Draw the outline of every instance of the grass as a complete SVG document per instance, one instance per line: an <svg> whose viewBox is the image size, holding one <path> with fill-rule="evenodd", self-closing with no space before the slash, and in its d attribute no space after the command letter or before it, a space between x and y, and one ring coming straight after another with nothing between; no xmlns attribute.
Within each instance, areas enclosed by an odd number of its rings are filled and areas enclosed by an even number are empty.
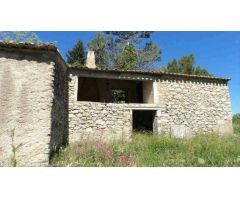
<svg viewBox="0 0 240 200"><path fill-rule="evenodd" d="M189 139L178 139L165 136L154 136L149 134L135 133L131 142L125 143L121 142L105 143L101 141L90 141L84 140L77 143L73 144L62 150L56 155L55 155L51 161L51 166L95 167L100 166L117 166L117 167L121 166L125 167L132 166L150 167L169 166L179 167L184 166L207 166L216 166L221 167L240 166L240 114L238 114L233 117L234 136L222 137L215 135L199 135Z"/></svg>
<svg viewBox="0 0 240 200"><path fill-rule="evenodd" d="M83 141L73 144L62 150L51 160L51 166L79 166L83 167L110 166L135 166L148 167L171 166L177 167L184 166L240 166L240 138L236 135L229 137L221 137L214 135L202 135L196 136L190 139L176 139L165 136L154 136L147 134L141 134L135 134L131 142L127 143L120 142L106 143L99 141Z"/></svg>

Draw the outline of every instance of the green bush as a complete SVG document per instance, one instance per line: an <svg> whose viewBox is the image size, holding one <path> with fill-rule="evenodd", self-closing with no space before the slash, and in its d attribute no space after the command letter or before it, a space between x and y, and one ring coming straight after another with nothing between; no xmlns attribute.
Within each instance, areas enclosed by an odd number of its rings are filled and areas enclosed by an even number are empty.
<svg viewBox="0 0 240 200"><path fill-rule="evenodd" d="M131 142L125 143L121 142L105 143L98 141L84 141L71 145L62 151L52 159L51 165L54 166L107 166L151 166L155 167L162 166L174 166L178 167L183 166L240 166L240 138L235 136L229 137L221 137L214 135L202 135L196 136L190 139L178 139L165 136L155 136L144 134L135 134Z"/></svg>
<svg viewBox="0 0 240 200"><path fill-rule="evenodd" d="M238 123L240 123L240 113L236 114L233 116L233 122Z"/></svg>
<svg viewBox="0 0 240 200"><path fill-rule="evenodd" d="M232 119L233 123L234 133L240 135L240 114L235 114L233 117L233 121Z"/></svg>

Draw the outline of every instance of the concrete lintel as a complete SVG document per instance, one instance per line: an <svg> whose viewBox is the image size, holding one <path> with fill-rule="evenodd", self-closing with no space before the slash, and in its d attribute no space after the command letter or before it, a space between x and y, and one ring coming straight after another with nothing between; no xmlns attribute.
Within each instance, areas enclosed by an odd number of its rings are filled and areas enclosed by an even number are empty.
<svg viewBox="0 0 240 200"><path fill-rule="evenodd" d="M133 107L130 106L126 108L133 110L153 110L157 111L161 109L160 107L149 107L151 106L147 107L141 107L143 106L135 107L137 106Z"/></svg>
<svg viewBox="0 0 240 200"><path fill-rule="evenodd" d="M73 74L80 77L97 78L114 79L131 80L148 81L152 81L157 80L156 77L155 77L151 75L146 75L130 74L115 72L117 73L110 73L99 71L100 72L82 71L75 71L71 73Z"/></svg>

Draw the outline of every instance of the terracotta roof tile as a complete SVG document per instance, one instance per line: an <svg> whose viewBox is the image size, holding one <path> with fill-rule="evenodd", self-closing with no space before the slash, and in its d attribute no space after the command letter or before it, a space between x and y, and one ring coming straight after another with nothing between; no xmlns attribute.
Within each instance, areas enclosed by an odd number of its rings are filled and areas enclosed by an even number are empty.
<svg viewBox="0 0 240 200"><path fill-rule="evenodd" d="M11 41L9 42L0 41L0 48L8 48L23 49L40 50L53 51L57 51L57 47L53 44L52 43L48 44L43 44L35 45L37 44L23 42L17 43Z"/></svg>
<svg viewBox="0 0 240 200"><path fill-rule="evenodd" d="M69 66L70 68L70 69L83 71L98 72L115 73L125 73L132 74L147 75L160 76L164 75L168 75L174 77L194 78L213 80L217 80L228 81L230 80L230 78L216 77L204 76L192 75L184 74L170 73L164 72L150 71L132 70L128 70L110 69L106 69L108 68L102 69L98 69L100 68L94 69L85 67L81 68L78 68Z"/></svg>

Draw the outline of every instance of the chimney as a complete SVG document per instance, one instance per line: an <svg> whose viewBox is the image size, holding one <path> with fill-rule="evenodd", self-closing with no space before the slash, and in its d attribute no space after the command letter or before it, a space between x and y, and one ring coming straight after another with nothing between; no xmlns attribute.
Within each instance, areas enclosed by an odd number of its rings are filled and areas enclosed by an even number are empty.
<svg viewBox="0 0 240 200"><path fill-rule="evenodd" d="M86 66L89 68L94 69L96 68L95 60L95 56L94 51L88 51L87 56L86 62Z"/></svg>

